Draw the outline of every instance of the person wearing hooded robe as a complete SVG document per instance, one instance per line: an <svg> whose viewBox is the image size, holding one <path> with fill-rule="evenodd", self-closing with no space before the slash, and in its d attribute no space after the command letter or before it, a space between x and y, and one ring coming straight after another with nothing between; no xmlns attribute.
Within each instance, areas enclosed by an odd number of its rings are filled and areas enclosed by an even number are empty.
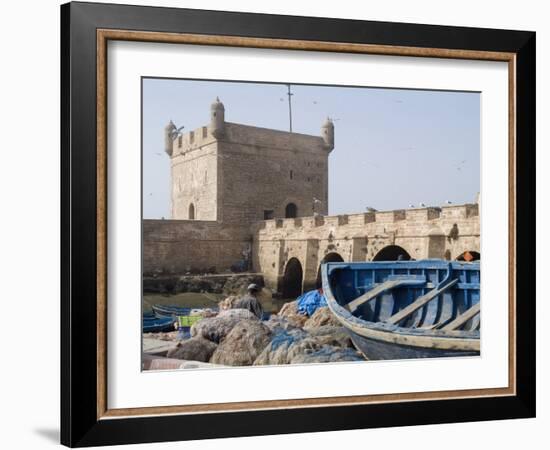
<svg viewBox="0 0 550 450"><path fill-rule="evenodd" d="M258 295L261 289L257 284L250 284L247 288L247 294L240 298L233 304L233 308L240 308L248 310L254 314L261 320L263 316L263 308L259 299L258 300Z"/></svg>

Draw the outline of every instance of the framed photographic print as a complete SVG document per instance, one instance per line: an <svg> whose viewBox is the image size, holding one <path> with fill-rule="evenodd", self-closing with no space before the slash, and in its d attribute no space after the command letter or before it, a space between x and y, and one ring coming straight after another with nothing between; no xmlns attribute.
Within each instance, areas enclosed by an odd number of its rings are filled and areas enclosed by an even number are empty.
<svg viewBox="0 0 550 450"><path fill-rule="evenodd" d="M535 232L535 33L530 32L70 2L61 8L62 38L62 443L70 447L531 417L535 415Z"/></svg>

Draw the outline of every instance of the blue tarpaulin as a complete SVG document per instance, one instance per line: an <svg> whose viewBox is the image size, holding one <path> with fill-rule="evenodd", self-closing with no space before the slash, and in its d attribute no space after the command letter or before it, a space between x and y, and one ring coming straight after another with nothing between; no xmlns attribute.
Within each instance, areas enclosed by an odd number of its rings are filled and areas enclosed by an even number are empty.
<svg viewBox="0 0 550 450"><path fill-rule="evenodd" d="M325 297L322 293L317 290L313 290L307 292L300 296L297 300L297 309L300 314L307 314L308 316L312 316L316 310L320 307L328 306Z"/></svg>

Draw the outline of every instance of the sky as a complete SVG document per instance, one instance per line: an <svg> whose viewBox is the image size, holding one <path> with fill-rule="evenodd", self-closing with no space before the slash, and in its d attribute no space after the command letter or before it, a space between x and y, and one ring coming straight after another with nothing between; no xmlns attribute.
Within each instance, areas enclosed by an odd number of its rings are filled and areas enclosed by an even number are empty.
<svg viewBox="0 0 550 450"><path fill-rule="evenodd" d="M329 157L329 215L364 212L368 206L380 210L403 209L412 205L443 206L448 200L455 204L473 202L480 189L480 94L468 92L434 91L292 84L292 123L294 132L319 136L322 123L329 116L335 121L335 147ZM210 106L217 96L225 105L225 121L288 131L289 127L287 85L243 82L160 79L143 78L143 218L170 218L170 159L164 151L164 127L171 120L186 132L209 124Z"/></svg>

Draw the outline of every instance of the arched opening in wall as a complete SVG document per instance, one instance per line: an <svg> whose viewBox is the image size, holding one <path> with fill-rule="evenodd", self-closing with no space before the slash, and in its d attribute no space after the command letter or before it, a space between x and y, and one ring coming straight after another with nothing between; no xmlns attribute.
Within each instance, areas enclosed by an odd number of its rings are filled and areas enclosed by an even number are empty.
<svg viewBox="0 0 550 450"><path fill-rule="evenodd" d="M288 203L285 209L285 218L296 218L297 216L297 206L293 203Z"/></svg>
<svg viewBox="0 0 550 450"><path fill-rule="evenodd" d="M480 260L480 253L476 251L466 251L460 255L455 259L458 261L462 261L469 262L476 261Z"/></svg>
<svg viewBox="0 0 550 450"><path fill-rule="evenodd" d="M193 203L192 202L189 206L188 215L189 220L194 220L195 218L195 208Z"/></svg>
<svg viewBox="0 0 550 450"><path fill-rule="evenodd" d="M285 268L283 280L283 284L281 290L284 299L294 299L302 294L302 290L303 272L301 262L296 258L291 258L287 263Z"/></svg>
<svg viewBox="0 0 550 450"><path fill-rule="evenodd" d="M390 245L385 247L378 252L373 259L373 261L396 261L400 260L407 261L411 259L411 257L406 250L399 246L395 245Z"/></svg>
<svg viewBox="0 0 550 450"><path fill-rule="evenodd" d="M341 256L341 255L335 252L331 252L326 255L325 256L321 261L318 268L316 282L316 288L318 288L322 287L322 281L321 268L322 264L330 262L343 262L344 260Z"/></svg>

